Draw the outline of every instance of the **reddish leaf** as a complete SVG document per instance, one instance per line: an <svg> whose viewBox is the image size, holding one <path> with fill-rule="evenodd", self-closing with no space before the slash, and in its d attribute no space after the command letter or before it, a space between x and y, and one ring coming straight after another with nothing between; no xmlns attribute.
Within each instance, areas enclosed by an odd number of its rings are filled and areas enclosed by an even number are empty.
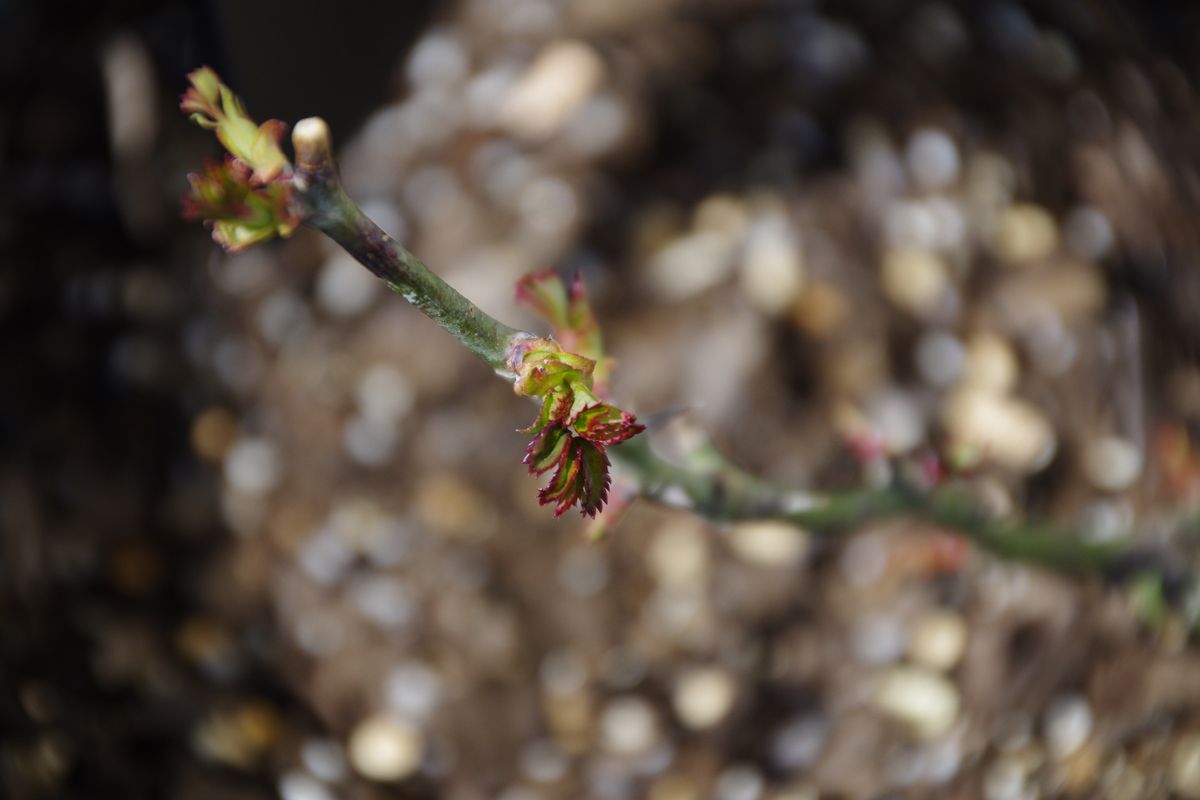
<svg viewBox="0 0 1200 800"><path fill-rule="evenodd" d="M609 462L604 447L584 440L576 439L579 443L580 455L583 465L581 472L583 479L579 499L581 514L592 517L602 508L607 496L610 483Z"/></svg>
<svg viewBox="0 0 1200 800"><path fill-rule="evenodd" d="M558 424L551 424L542 428L526 448L526 454L522 462L528 465L530 473L540 475L557 465L568 448L571 436L567 429Z"/></svg>
<svg viewBox="0 0 1200 800"><path fill-rule="evenodd" d="M582 515L594 517L605 501L610 481L608 460L603 446L575 437L570 437L569 444L557 462L557 468L548 485L539 491L538 498L542 505L555 504L554 515L559 516L578 502Z"/></svg>
<svg viewBox="0 0 1200 800"><path fill-rule="evenodd" d="M581 440L572 438L548 485L540 490L538 494L539 503L543 505L555 504L554 515L559 516L578 501L581 492L583 464L578 452L578 444Z"/></svg>
<svg viewBox="0 0 1200 800"><path fill-rule="evenodd" d="M582 437L598 444L609 446L628 440L645 429L644 425L638 424L634 415L607 404L603 403L587 407L577 414L570 426Z"/></svg>

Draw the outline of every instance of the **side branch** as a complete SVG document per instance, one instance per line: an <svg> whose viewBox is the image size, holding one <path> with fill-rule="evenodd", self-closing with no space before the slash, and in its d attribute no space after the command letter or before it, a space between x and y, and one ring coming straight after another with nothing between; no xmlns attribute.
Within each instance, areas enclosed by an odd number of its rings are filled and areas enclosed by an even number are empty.
<svg viewBox="0 0 1200 800"><path fill-rule="evenodd" d="M499 373L511 379L512 373L508 360L513 344L533 336L505 325L484 312L425 266L422 262L369 219L342 189L333 159L329 128L322 119L314 117L301 120L292 130L297 163L293 183L304 214L304 224L327 235L393 290L397 292Z"/></svg>

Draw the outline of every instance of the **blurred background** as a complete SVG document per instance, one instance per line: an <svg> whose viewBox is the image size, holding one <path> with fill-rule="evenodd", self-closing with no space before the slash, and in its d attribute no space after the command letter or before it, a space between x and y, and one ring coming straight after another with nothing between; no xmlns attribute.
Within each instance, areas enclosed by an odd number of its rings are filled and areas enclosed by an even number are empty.
<svg viewBox="0 0 1200 800"><path fill-rule="evenodd" d="M310 232L230 258L178 214L186 177L219 149L175 109L189 69L211 63L260 119L321 114L332 123L346 186L382 226L495 317L542 331L513 301L513 281L530 270L582 271L619 364L613 395L642 415L680 406L741 465L781 483L837 489L880 479L881 463L862 454L956 458L997 510L1079 522L1100 539L1135 525L1148 542L1179 542L1200 489L1200 225L1200 8L1164 0L827 0L475 0L392 3L0 1L0 794L7 798L395 798L813 800L817 798L1200 798L1200 659L1181 626L1137 598L966 551L915 522L870 527L838 542L772 524L717 528L686 514L636 504L606 541L589 544L577 517L553 520L519 462L531 409L466 352L330 244Z"/></svg>

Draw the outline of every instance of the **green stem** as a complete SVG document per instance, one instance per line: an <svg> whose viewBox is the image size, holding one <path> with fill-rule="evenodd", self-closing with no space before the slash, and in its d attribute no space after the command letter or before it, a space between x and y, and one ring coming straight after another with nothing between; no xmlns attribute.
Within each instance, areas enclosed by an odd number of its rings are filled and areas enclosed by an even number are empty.
<svg viewBox="0 0 1200 800"><path fill-rule="evenodd" d="M978 500L962 485L950 484L922 495L914 510L935 524L961 532L981 546L1004 558L1036 563L1062 572L1078 574L1099 574L1112 578L1118 578L1136 551L1130 540L1097 541L1090 539L1082 532L1029 521L997 519L981 510Z"/></svg>
<svg viewBox="0 0 1200 800"><path fill-rule="evenodd" d="M329 236L365 267L499 373L510 376L509 352L515 342L530 336L503 324L480 309L434 273L412 254L376 225L343 190L333 161L328 128L320 118L310 118L297 123L292 134L297 157L297 169L293 182L305 213L305 224Z"/></svg>
<svg viewBox="0 0 1200 800"><path fill-rule="evenodd" d="M612 459L626 478L639 486L643 495L676 506L683 506L710 519L731 522L771 518L793 523L822 536L846 533L866 523L899 517L915 517L960 533L982 547L1004 558L1034 563L1066 573L1096 574L1115 579L1141 573L1174 571L1161 557L1135 550L1129 541L1094 542L1078 531L1060 530L1030 522L996 519L982 510L979 503L963 485L949 484L926 492L894 486L812 495L778 487L754 477L728 463L710 444L690 454L682 465L666 459L656 453L644 436L610 449Z"/></svg>

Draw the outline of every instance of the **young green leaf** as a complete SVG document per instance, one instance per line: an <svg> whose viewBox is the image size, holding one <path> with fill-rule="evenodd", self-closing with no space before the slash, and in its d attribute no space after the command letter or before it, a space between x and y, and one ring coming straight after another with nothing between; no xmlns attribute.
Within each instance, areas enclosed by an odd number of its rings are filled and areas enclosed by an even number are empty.
<svg viewBox="0 0 1200 800"><path fill-rule="evenodd" d="M290 163L279 144L288 126L281 121L272 119L258 126L248 115L240 99L225 85L210 67L201 67L188 75L191 86L181 98L180 109L189 113L192 121L204 128L214 130L220 142L231 154L251 167L254 181L265 184L290 168Z"/></svg>

